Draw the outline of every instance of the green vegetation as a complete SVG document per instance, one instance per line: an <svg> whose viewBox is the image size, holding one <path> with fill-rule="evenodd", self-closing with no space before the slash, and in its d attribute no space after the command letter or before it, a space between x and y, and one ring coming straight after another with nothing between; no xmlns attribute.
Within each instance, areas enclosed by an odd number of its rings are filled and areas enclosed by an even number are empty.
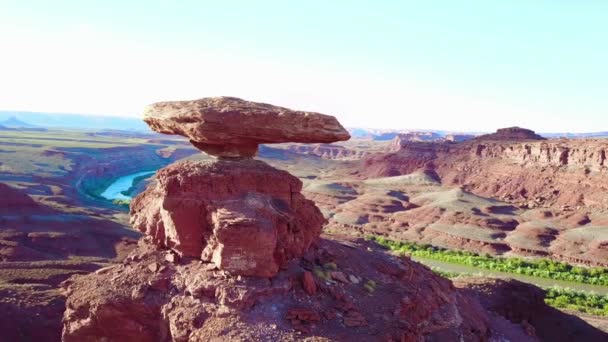
<svg viewBox="0 0 608 342"><path fill-rule="evenodd" d="M555 308L576 311L598 316L608 316L608 295L602 295L594 293L590 293L558 287L553 287L551 288L544 288L545 292L545 303ZM433 267L432 271L438 275L447 278L455 278L461 276L466 276L470 274L451 272L447 272Z"/></svg>
<svg viewBox="0 0 608 342"><path fill-rule="evenodd" d="M447 278L449 279L458 277L459 276L464 276L469 274L463 273L454 272L450 271L446 271L435 267L431 268L432 272L442 277Z"/></svg>
<svg viewBox="0 0 608 342"><path fill-rule="evenodd" d="M338 271L338 267L335 263L331 262L330 262L325 264L324 263L323 267L317 266L315 266L313 270L313 274L319 278L325 280L332 280L331 273L331 271Z"/></svg>
<svg viewBox="0 0 608 342"><path fill-rule="evenodd" d="M313 273L317 278L325 280L330 280L331 278L331 276L329 274L329 272L323 270L321 267L315 266L313 270Z"/></svg>
<svg viewBox="0 0 608 342"><path fill-rule="evenodd" d="M131 200L129 199L126 200L122 199L116 199L111 202L113 203L120 206L125 207L128 209L130 205Z"/></svg>
<svg viewBox="0 0 608 342"><path fill-rule="evenodd" d="M365 290L369 292L370 294L374 292L376 288L377 283L373 280L368 280L363 286Z"/></svg>
<svg viewBox="0 0 608 342"><path fill-rule="evenodd" d="M337 265L335 263L331 262L324 264L323 267L328 270L335 271L339 270L338 269Z"/></svg>
<svg viewBox="0 0 608 342"><path fill-rule="evenodd" d="M571 289L555 288L551 288L546 291L545 303L557 308L577 311L593 315L602 316L608 316L608 296L570 290Z"/></svg>
<svg viewBox="0 0 608 342"><path fill-rule="evenodd" d="M526 260L519 258L503 258L477 254L465 251L454 251L428 245L422 245L409 242L399 242L390 240L380 237L368 237L368 239L388 248L393 251L419 257L472 266L495 271L512 273L558 280L568 281L596 285L608 286L608 269L604 268L588 268L573 266L566 263L546 259Z"/></svg>

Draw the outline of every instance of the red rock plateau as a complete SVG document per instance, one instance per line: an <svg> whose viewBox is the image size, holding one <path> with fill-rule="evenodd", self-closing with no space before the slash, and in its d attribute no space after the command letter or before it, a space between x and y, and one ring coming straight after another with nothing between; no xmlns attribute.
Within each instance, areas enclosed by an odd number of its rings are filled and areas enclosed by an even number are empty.
<svg viewBox="0 0 608 342"><path fill-rule="evenodd" d="M478 140L485 140L508 141L514 141L537 140L547 140L531 130L518 127L510 127L506 128L498 129L495 133L483 135L475 138Z"/></svg>
<svg viewBox="0 0 608 342"><path fill-rule="evenodd" d="M397 239L416 241L447 247L498 254L550 257L578 264L608 266L608 199L605 194L608 189L608 166L605 161L608 144L605 140L539 140L531 130L507 129L491 135L460 143L405 143L398 152L372 154L359 161L346 163L341 170L322 181L311 182L305 188L305 194L319 205L329 220L332 230L384 235Z"/></svg>
<svg viewBox="0 0 608 342"><path fill-rule="evenodd" d="M213 152L221 151L219 160L175 163L158 172L152 185L135 199L131 207L132 223L145 234L137 248L120 264L104 268L88 275L74 277L63 283L67 299L63 322L63 341L215 341L282 341L305 340L332 341L487 341L491 340L534 341L544 337L526 322L508 319L483 307L475 296L454 287L451 282L432 273L429 269L406 258L393 256L372 243L341 236L320 236L325 220L314 204L302 196L300 180L251 157L251 150L234 143L232 127L218 126L211 120L210 125L229 147L225 149L217 139ZM188 108L177 107L188 119L170 124L175 132L185 132L194 127L205 133L207 113L221 112L228 98L203 102L206 106L197 116ZM265 137L266 108L273 116L277 107L238 100L238 111L249 113L250 129L260 128L254 143L274 139ZM273 126L269 137L283 136L294 141L336 141L345 138L340 130L318 136L306 130L282 133ZM395 201L379 202L387 213L413 208L405 194L388 192L378 194L393 196ZM340 184L328 185L325 190L343 192L345 201L356 191ZM360 198L360 207L366 210L377 205L375 197ZM294 115L291 125L287 114L282 130L301 124L301 115ZM317 114L307 113L307 122L317 122ZM434 174L422 174L422 178L435 183ZM149 117L147 121L160 130L156 120ZM321 115L322 122L338 122ZM188 103L195 109L201 101Z"/></svg>

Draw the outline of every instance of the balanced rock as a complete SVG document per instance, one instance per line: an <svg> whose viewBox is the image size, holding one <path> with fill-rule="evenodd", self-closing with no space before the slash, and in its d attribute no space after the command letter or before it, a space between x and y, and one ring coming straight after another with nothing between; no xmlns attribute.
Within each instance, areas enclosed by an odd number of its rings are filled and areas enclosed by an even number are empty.
<svg viewBox="0 0 608 342"><path fill-rule="evenodd" d="M160 102L148 106L144 113L144 120L155 132L181 135L189 139L194 146L208 154L220 157L235 158L249 158L255 155L260 144L294 142L305 143L328 143L347 140L351 137L335 117L312 112L296 111L268 104L252 102L233 97L213 97L190 101Z"/></svg>
<svg viewBox="0 0 608 342"><path fill-rule="evenodd" d="M131 208L131 221L134 227L152 238L155 243L164 248L169 248L183 257L194 257L213 263L220 269L239 275L271 277L290 259L301 256L318 237L325 220L318 208L301 194L302 182L287 172L276 169L261 161L249 159L220 159L202 162L187 161L173 164L159 171L152 186L132 201Z"/></svg>

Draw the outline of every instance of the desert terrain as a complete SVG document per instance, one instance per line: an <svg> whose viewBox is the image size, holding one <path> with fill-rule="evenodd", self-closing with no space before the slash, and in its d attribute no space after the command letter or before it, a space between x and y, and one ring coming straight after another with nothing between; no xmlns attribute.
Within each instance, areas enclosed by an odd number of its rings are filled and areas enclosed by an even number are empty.
<svg viewBox="0 0 608 342"><path fill-rule="evenodd" d="M557 293L546 302L565 311L544 307L543 291L527 284L504 285L504 292L510 285L536 299L531 310L550 310L553 321L538 322L523 310L512 317L503 313L509 322L494 317L491 326L527 322L547 341L551 323L572 321L572 333L586 331L591 340L602 334L590 324L605 330L608 287L608 166L606 161L607 141L602 139L545 139L526 130L512 129L484 136L410 133L353 138L343 142L314 144L288 143L260 145L257 158L275 168L289 172L302 182L302 194L317 205L327 222L323 227L324 242L309 258L316 261L305 267L320 277L330 277L333 272L356 275L353 283L368 279L381 279L377 295L388 301L403 290L387 287L401 277L387 265L375 270L363 267L365 257L352 250L375 250L386 255L405 253L478 296L485 306L496 305L497 296L479 288L499 286L471 275L516 279L548 289L555 285L596 294L597 305L556 304ZM129 200L158 182L149 174L175 162L207 162L213 159L190 145L186 139L153 133L17 128L0 129L0 283L2 315L0 323L10 340L59 339L66 302L65 291L74 275L97 274L98 279L75 286L80 292L107 280L108 267L127 261L125 272L144 282L158 283L157 275L138 274L130 268L138 266L132 255L129 262L124 258L138 248L138 258L170 267L172 274L181 272L150 247L136 247L141 235L129 222ZM319 319L308 311L294 312L289 320L303 334L309 333ZM314 330L329 339L340 339L340 334L354 338L353 332L332 330L330 323ZM355 327L362 322L360 311L343 309L321 315L352 314ZM418 286L433 274L425 266L415 266ZM379 310L365 324L378 325L390 313ZM439 280L438 296L458 296ZM108 199L103 195L115 185L123 196ZM288 339L297 336L265 331L267 338ZM462 304L469 310L462 315L474 315L474 304ZM305 298L299 294L288 300L299 304ZM230 324L250 324L242 316ZM505 263L519 263L517 273ZM344 263L348 259L361 260L357 265ZM292 328L282 320L280 331ZM323 290L337 298L331 287ZM301 272L292 264L288 272ZM271 296L280 296L283 290L277 289ZM340 273L330 283L341 282ZM271 307L277 297L263 304ZM388 263L380 256L376 264ZM555 272L540 272L555 267Z"/></svg>

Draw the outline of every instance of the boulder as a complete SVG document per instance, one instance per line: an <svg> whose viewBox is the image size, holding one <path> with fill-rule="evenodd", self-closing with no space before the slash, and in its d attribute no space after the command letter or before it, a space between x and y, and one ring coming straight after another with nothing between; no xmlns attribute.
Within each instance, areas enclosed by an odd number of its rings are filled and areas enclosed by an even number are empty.
<svg viewBox="0 0 608 342"><path fill-rule="evenodd" d="M188 138L195 147L211 155L232 158L249 158L255 155L260 144L293 142L306 143L327 143L348 140L350 135L334 117L318 113L292 110L268 104L248 101L233 97L213 97L190 101L160 102L148 106L144 113L144 120L154 131L165 134L177 134Z"/></svg>
<svg viewBox="0 0 608 342"><path fill-rule="evenodd" d="M276 169L261 161L249 159L220 159L203 162L187 161L173 164L159 171L152 186L133 200L131 207L131 222L134 227L152 238L159 247L171 249L182 257L191 257L214 263L220 269L240 275L271 277L290 259L301 256L318 237L325 220L318 208L301 194L302 182L287 172Z"/></svg>

